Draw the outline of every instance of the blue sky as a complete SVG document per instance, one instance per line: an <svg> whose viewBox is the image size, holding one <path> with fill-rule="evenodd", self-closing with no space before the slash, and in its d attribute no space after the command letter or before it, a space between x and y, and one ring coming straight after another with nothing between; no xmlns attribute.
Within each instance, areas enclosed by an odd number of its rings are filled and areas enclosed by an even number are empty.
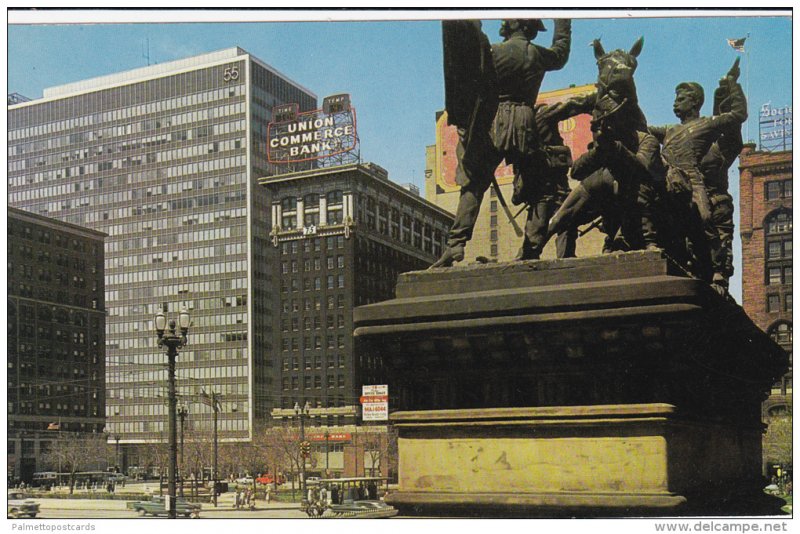
<svg viewBox="0 0 800 534"><path fill-rule="evenodd" d="M118 23L67 23L59 12L27 13L36 24L14 24L16 14L12 11L8 33L8 90L33 98L41 97L43 88L144 66L148 40L150 63L158 63L233 46L240 46L322 97L348 91L357 110L362 159L386 167L394 181L424 185L425 146L434 143L434 114L444 106L440 18L454 13L421 12L405 13L334 13L336 18L389 17L426 18L438 20L302 22L284 20L303 17L305 12L276 13L247 11L203 14L205 20L235 20L244 22L131 23L140 13L117 11L107 16L70 12L71 21L112 20ZM723 11L694 13L661 12L665 17L641 18L642 12L603 12L604 18L583 18L587 12L547 12L543 16L573 16L573 44L570 60L563 70L548 74L542 86L543 91L594 82L597 70L589 42L600 37L606 49L629 48L640 35L646 38L636 77L641 106L651 124L674 123L671 107L676 83L695 80L705 87L707 96L703 114L710 114L713 89L738 55L742 57L742 83L749 96L750 117L745 133L751 140L758 138L758 109L767 101L778 107L792 104L792 18L778 13L748 12L742 17ZM498 41L499 19L505 16L539 16L535 11L509 13L496 11L471 13L472 18L483 18L483 27L492 42ZM144 12L145 20L197 20L193 12L166 13ZM745 55L736 53L725 40L748 36ZM549 45L553 26L552 20L545 18L548 31L539 35L537 44ZM738 198L738 174L734 173L730 187ZM732 283L732 292L739 298L739 277ZM284 22L254 22L277 17ZM307 18L320 16L306 11Z"/></svg>

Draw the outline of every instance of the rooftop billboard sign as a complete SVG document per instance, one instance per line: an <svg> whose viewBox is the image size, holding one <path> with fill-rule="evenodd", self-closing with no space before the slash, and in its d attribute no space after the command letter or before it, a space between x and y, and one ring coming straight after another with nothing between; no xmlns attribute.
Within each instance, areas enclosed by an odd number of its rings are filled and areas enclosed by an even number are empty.
<svg viewBox="0 0 800 534"><path fill-rule="evenodd" d="M268 124L268 159L270 163L285 164L333 157L355 150L358 144L355 109L350 106L349 95L343 94L324 98L322 109L299 113L297 104L285 104L273 108L273 121Z"/></svg>

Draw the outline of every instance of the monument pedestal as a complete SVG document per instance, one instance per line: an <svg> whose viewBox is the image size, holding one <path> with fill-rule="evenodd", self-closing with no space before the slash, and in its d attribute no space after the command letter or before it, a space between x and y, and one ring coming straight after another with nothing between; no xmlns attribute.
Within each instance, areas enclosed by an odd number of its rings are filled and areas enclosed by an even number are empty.
<svg viewBox="0 0 800 534"><path fill-rule="evenodd" d="M396 299L356 309L356 338L361 359L373 365L362 367L361 383L388 383L393 422L399 429L399 489L386 499L405 513L536 516L649 515L712 514L711 506L726 498L717 492L708 503L703 496L722 488L757 488L761 472L761 439L760 402L787 365L787 355L749 320L740 307L718 295L705 283L687 277L659 252L635 252L590 258L477 265L401 274Z"/></svg>

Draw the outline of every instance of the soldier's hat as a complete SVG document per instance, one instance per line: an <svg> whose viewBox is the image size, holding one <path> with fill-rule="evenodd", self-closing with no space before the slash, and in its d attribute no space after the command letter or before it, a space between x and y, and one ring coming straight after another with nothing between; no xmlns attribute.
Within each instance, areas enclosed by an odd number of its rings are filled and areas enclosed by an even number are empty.
<svg viewBox="0 0 800 534"><path fill-rule="evenodd" d="M517 22L519 29L529 35L533 35L534 32L547 31L541 19L537 18L532 19L504 19L504 23L503 26L513 21ZM505 36L504 29L501 25L500 34Z"/></svg>
<svg viewBox="0 0 800 534"><path fill-rule="evenodd" d="M532 19L527 19L527 22L530 28L534 30L541 31L547 31L542 21L543 20L539 18L536 18Z"/></svg>

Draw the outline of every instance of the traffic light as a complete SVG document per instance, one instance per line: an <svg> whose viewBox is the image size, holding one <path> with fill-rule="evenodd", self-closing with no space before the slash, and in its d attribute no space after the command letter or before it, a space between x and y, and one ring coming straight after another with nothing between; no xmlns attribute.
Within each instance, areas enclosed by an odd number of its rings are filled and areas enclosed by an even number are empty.
<svg viewBox="0 0 800 534"><path fill-rule="evenodd" d="M300 451L302 456L305 457L309 457L310 455L311 444L307 441L304 441L300 443Z"/></svg>

